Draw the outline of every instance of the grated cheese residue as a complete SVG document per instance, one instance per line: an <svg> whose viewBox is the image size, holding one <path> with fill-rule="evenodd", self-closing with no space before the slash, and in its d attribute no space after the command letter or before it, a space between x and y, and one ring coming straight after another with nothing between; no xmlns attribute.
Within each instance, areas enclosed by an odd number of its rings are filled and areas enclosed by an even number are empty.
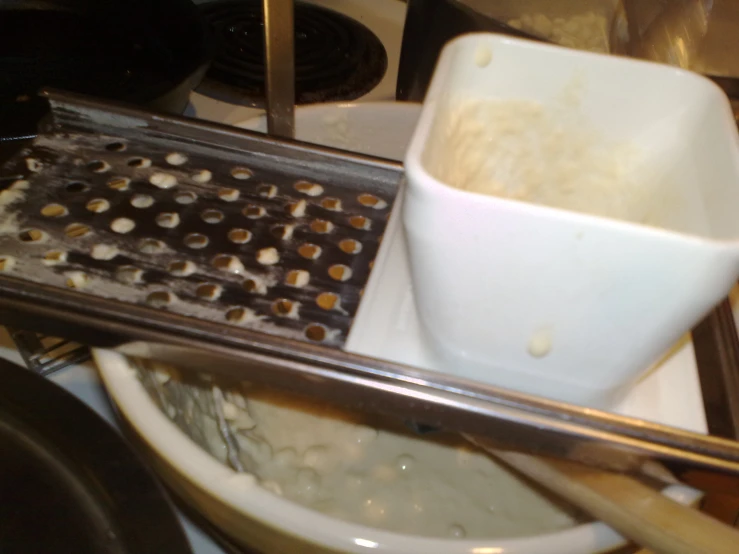
<svg viewBox="0 0 739 554"><path fill-rule="evenodd" d="M647 217L654 188L645 186L639 171L643 165L643 155L633 143L609 140L596 130L574 106L572 97L556 104L546 105L528 100L475 99L452 103L454 107L440 114L434 134L435 138L425 155L428 171L440 181L463 190L628 221L643 222Z"/></svg>

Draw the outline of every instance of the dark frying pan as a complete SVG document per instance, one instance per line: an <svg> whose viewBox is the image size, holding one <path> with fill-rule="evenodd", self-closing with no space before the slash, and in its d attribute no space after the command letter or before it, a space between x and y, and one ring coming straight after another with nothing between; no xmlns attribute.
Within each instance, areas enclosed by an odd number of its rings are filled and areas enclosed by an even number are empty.
<svg viewBox="0 0 739 554"><path fill-rule="evenodd" d="M192 551L170 501L156 478L119 434L95 412L65 390L30 371L0 359L0 510L0 552L6 554L191 554Z"/></svg>
<svg viewBox="0 0 739 554"><path fill-rule="evenodd" d="M181 113L186 106L190 91L200 82L208 66L210 53L205 27L192 0L0 0L0 141L16 141L33 136L39 119L47 107L36 95L40 88L52 87L140 105L161 111Z"/></svg>

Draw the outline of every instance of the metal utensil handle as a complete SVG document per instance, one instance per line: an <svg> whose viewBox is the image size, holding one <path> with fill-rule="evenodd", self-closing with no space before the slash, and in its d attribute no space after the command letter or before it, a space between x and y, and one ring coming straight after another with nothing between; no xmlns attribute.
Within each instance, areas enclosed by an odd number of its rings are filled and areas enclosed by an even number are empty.
<svg viewBox="0 0 739 554"><path fill-rule="evenodd" d="M727 298L693 330L692 336L709 431L713 435L736 439L739 438L739 343L732 308Z"/></svg>
<svg viewBox="0 0 739 554"><path fill-rule="evenodd" d="M263 0L264 12L266 88L267 125L269 134L289 138L294 138L295 65L294 40L294 0Z"/></svg>

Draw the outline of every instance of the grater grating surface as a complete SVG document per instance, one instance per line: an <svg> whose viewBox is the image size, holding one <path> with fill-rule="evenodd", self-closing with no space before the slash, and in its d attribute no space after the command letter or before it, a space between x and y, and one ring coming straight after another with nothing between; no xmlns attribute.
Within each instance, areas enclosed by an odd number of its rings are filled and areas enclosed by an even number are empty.
<svg viewBox="0 0 739 554"><path fill-rule="evenodd" d="M0 274L79 292L82 303L85 296L102 297L278 335L341 347L351 326L397 190L399 174L302 147L291 148L249 133L168 118L137 119L124 109L79 104L51 95L53 119L30 147L3 167L0 183L7 206L0 206Z"/></svg>

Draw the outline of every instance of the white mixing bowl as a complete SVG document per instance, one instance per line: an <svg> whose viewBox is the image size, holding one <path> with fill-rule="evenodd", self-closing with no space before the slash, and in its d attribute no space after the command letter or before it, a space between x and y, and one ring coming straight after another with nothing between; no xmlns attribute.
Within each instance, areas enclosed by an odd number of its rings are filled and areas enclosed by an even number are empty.
<svg viewBox="0 0 739 554"><path fill-rule="evenodd" d="M608 551L626 544L624 539L603 523L584 524L559 532L519 539L434 539L388 532L335 519L280 497L259 486L252 475L235 472L197 445L157 407L140 381L130 361L114 352L97 350L94 355L106 387L124 419L129 423L159 474L179 495L230 536L266 554L296 552L303 554L334 552L357 553L412 554L584 554ZM322 105L297 109L297 138L393 159L401 159L420 112L419 106L388 103L368 103L364 104ZM690 503L698 497L694 491L685 487L670 487L665 494L683 503ZM264 119L258 119L242 124L253 129L264 129Z"/></svg>

